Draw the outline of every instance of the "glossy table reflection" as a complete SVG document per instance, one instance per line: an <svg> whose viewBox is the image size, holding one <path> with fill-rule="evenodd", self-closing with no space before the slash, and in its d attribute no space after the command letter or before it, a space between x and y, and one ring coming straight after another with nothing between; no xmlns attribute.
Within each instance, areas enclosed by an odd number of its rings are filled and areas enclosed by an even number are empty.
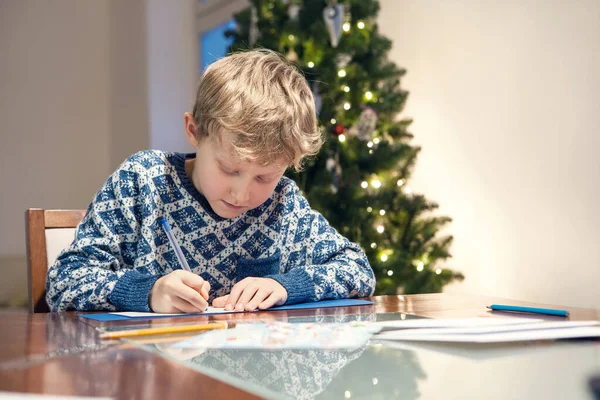
<svg viewBox="0 0 600 400"><path fill-rule="evenodd" d="M370 320L427 317L440 318L447 317L500 316L507 314L487 312L485 306L492 303L549 306L487 297L444 294L373 297L377 304L371 306L265 312L128 321L98 322L80 318L74 313L32 315L1 311L0 348L0 391L113 397L120 399L154 399L199 397L222 398L400 398L404 399L427 398L592 398L587 386L589 377L600 372L600 343L590 341L575 341L520 343L505 345L474 345L399 343L393 346L373 342L352 352L319 351L258 351L212 350L202 352L171 349L171 343L191 335L156 336L118 342L103 342L98 339L99 329L112 330L135 326L155 326L221 320L244 322L274 319L292 322ZM572 320L597 320L600 316L599 310L566 307L570 312ZM561 319L557 317L543 317L550 320Z"/></svg>

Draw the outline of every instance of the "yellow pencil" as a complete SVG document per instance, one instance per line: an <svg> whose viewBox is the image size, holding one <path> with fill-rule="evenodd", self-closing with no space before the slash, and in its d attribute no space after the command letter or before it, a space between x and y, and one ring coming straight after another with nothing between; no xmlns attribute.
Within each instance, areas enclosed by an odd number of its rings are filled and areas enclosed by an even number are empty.
<svg viewBox="0 0 600 400"><path fill-rule="evenodd" d="M212 323L189 325L183 325L164 327L117 331L111 332L105 332L100 335L100 339L115 339L119 338L140 336L162 334L186 332L219 329L227 329L228 325L227 322L215 322L217 323Z"/></svg>

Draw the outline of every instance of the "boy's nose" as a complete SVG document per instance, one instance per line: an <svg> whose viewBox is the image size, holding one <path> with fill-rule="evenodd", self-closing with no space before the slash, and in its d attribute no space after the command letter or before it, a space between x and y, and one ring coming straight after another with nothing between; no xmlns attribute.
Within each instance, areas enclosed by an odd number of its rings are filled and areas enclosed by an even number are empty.
<svg viewBox="0 0 600 400"><path fill-rule="evenodd" d="M231 195L235 206L241 206L246 205L250 198L250 184L240 184L232 187L231 191Z"/></svg>

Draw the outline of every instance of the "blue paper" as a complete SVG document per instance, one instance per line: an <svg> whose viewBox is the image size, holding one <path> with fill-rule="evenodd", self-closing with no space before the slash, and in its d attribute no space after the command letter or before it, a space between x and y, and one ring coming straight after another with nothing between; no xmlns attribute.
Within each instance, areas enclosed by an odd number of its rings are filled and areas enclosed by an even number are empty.
<svg viewBox="0 0 600 400"><path fill-rule="evenodd" d="M302 303L275 307L262 311L292 310L303 309L339 307L358 306L375 304L375 302L365 300L349 299L341 299L337 300L327 300L316 302ZM132 317L114 314L112 313L81 313L77 315L85 318L103 322L108 321L136 320L145 319L168 318L187 316L194 316L205 315L201 313L191 314L183 314L164 316L148 316ZM223 311L218 314L222 314L235 313L235 311Z"/></svg>

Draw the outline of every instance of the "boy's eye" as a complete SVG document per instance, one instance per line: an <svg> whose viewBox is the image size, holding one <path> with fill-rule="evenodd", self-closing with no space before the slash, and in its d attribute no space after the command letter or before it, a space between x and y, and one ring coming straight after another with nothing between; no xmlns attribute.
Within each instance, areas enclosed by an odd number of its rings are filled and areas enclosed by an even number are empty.
<svg viewBox="0 0 600 400"><path fill-rule="evenodd" d="M255 179L258 181L262 183L268 183L272 181L274 179L271 177L267 177L259 176Z"/></svg>
<svg viewBox="0 0 600 400"><path fill-rule="evenodd" d="M221 169L225 174L230 175L235 175L238 173L235 171L229 170L225 168L221 168Z"/></svg>

